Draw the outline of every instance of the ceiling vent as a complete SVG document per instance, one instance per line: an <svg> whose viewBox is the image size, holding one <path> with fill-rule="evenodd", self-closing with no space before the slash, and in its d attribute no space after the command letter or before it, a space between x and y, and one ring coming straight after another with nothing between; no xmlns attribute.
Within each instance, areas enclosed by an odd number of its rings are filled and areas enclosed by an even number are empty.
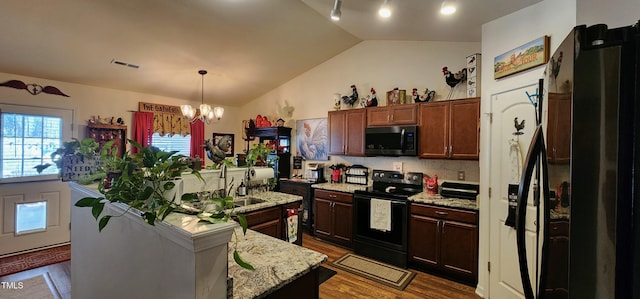
<svg viewBox="0 0 640 299"><path fill-rule="evenodd" d="M137 65L128 63L114 59L112 59L111 62L113 64L115 64L131 68L137 69L141 66Z"/></svg>

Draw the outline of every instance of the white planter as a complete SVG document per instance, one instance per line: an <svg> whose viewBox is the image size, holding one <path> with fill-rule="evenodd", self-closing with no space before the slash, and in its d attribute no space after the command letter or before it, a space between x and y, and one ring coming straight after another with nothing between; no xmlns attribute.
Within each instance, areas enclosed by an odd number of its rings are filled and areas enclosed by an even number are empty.
<svg viewBox="0 0 640 299"><path fill-rule="evenodd" d="M128 209L124 204L105 204L105 213L125 216L113 218L102 232L98 232L97 224L91 213L84 208L72 207L76 201L86 196L95 197L100 196L99 191L74 183L70 183L72 200L71 223L71 284L72 298L95 298L99 299L124 298L184 298L207 299L226 299L228 268L228 243L237 224L233 221L217 224L202 223L195 216L172 213L163 221L157 222L152 226L143 221L137 211Z"/></svg>

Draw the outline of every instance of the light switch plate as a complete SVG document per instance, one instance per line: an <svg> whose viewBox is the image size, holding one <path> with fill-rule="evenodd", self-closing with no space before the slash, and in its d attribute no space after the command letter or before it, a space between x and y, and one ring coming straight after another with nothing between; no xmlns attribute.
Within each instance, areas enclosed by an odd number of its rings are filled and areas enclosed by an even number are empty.
<svg viewBox="0 0 640 299"><path fill-rule="evenodd" d="M402 172L403 170L403 162L393 162L393 170L395 171Z"/></svg>

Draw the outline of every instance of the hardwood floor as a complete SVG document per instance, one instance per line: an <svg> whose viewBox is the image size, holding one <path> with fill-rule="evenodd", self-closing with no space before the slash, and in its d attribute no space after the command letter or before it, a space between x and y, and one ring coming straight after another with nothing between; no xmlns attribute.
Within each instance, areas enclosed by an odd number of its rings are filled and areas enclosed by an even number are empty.
<svg viewBox="0 0 640 299"><path fill-rule="evenodd" d="M402 291L376 283L361 277L331 266L330 262L332 262L346 253L351 251L325 242L305 233L303 236L303 243L304 247L326 254L329 260L322 265L339 272L320 286L320 298L324 299L365 298L388 298L453 299L482 298L475 294L475 288L418 271L416 276L408 286Z"/></svg>
<svg viewBox="0 0 640 299"><path fill-rule="evenodd" d="M387 298L454 299L481 298L475 294L475 288L418 271L416 276L405 290L401 291L379 284L358 276L333 267L329 263L351 251L325 242L305 233L303 237L304 247L326 254L329 260L322 265L338 272L320 286L320 298L324 299L367 298ZM60 294L62 299L71 299L70 261L60 263L29 270L1 277L0 281L17 281L44 273L49 272L52 279Z"/></svg>

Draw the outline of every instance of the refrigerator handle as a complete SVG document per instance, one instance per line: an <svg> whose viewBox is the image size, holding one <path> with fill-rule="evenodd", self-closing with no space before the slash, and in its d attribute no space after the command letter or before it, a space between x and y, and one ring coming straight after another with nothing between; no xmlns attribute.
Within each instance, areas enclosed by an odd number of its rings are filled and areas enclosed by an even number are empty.
<svg viewBox="0 0 640 299"><path fill-rule="evenodd" d="M524 294L526 299L535 299L530 279L526 251L525 229L526 223L526 214L529 191L534 170L537 161L544 155L545 159L542 164L546 170L546 151L544 147L544 139L542 126L538 125L534 133L532 142L529 148L524 165L525 169L521 176L518 192L518 196L516 212L516 236L519 265ZM548 190L548 184L542 184L546 186L546 190ZM548 191L545 196L548 198Z"/></svg>
<svg viewBox="0 0 640 299"><path fill-rule="evenodd" d="M406 133L405 129L402 129L401 132L401 138L400 143L401 151L403 154L406 150Z"/></svg>

